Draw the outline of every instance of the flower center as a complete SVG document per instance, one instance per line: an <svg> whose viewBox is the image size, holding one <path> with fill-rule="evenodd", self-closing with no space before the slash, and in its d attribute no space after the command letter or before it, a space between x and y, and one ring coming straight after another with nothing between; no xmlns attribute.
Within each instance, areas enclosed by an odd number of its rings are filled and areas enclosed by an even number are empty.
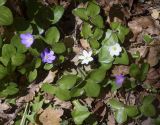
<svg viewBox="0 0 160 125"><path fill-rule="evenodd" d="M44 57L47 59L50 57L47 55Z"/></svg>
<svg viewBox="0 0 160 125"><path fill-rule="evenodd" d="M116 51L118 49L115 47L113 47L113 50Z"/></svg>
<svg viewBox="0 0 160 125"><path fill-rule="evenodd" d="M29 38L28 41L31 42L34 40L31 38Z"/></svg>

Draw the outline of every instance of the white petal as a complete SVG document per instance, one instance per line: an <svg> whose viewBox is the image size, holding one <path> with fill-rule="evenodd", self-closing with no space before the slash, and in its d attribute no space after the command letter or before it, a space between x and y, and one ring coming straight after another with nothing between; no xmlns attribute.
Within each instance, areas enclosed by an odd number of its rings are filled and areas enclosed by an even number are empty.
<svg viewBox="0 0 160 125"><path fill-rule="evenodd" d="M85 60L85 59L80 63L83 64L88 64L88 60Z"/></svg>
<svg viewBox="0 0 160 125"><path fill-rule="evenodd" d="M120 51L115 51L114 54L115 56L119 56L120 55Z"/></svg>
<svg viewBox="0 0 160 125"><path fill-rule="evenodd" d="M90 57L88 59L89 62L93 61L93 59L94 58Z"/></svg>
<svg viewBox="0 0 160 125"><path fill-rule="evenodd" d="M82 56L78 56L78 59L82 59L81 60L85 59L85 56L81 55Z"/></svg>
<svg viewBox="0 0 160 125"><path fill-rule="evenodd" d="M91 58L92 52L93 51L89 51L88 53L88 57L89 55Z"/></svg>
<svg viewBox="0 0 160 125"><path fill-rule="evenodd" d="M83 50L83 56L87 57L88 56L88 52L85 50Z"/></svg>

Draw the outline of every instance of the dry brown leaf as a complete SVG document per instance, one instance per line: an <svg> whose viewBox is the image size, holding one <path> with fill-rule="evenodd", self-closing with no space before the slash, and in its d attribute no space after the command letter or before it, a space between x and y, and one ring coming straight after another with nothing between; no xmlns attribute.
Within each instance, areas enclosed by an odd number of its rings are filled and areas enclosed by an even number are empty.
<svg viewBox="0 0 160 125"><path fill-rule="evenodd" d="M90 45L86 39L80 39L80 41L82 48L85 48L83 49L87 50L91 48Z"/></svg>
<svg viewBox="0 0 160 125"><path fill-rule="evenodd" d="M107 125L116 125L115 119L113 114L109 114L111 115L108 115L108 118Z"/></svg>
<svg viewBox="0 0 160 125"><path fill-rule="evenodd" d="M112 72L113 76L123 74L121 75L125 75L129 74L129 66L120 65L118 66L114 66L114 69L113 67Z"/></svg>
<svg viewBox="0 0 160 125"><path fill-rule="evenodd" d="M160 47L150 47L149 52L147 59L147 61L150 65L152 67L158 64L159 60L160 52Z"/></svg>
<svg viewBox="0 0 160 125"><path fill-rule="evenodd" d="M143 46L139 47L134 47L129 49L128 52L132 55L136 53L137 52L139 52L141 57L143 58L147 55L148 51L148 50L147 46Z"/></svg>
<svg viewBox="0 0 160 125"><path fill-rule="evenodd" d="M60 125L61 118L60 118L63 114L63 110L62 109L58 109L48 108L46 109L41 113L39 117L39 121L44 125Z"/></svg>
<svg viewBox="0 0 160 125"><path fill-rule="evenodd" d="M65 109L69 109L73 106L72 105L70 101L63 101L55 97L54 100L54 105L56 106L60 106L60 107Z"/></svg>
<svg viewBox="0 0 160 125"><path fill-rule="evenodd" d="M144 17L140 17L136 18L129 22L128 23L129 28L130 28L133 33L134 36L133 37L131 40L131 41L135 41L136 38L138 34L142 32L144 30L142 29L147 29L148 28L152 29L152 31L156 30L158 28L156 28L154 20L150 17L148 16Z"/></svg>
<svg viewBox="0 0 160 125"><path fill-rule="evenodd" d="M159 17L160 12L156 9L153 9L152 12L151 16L155 19L158 19Z"/></svg>
<svg viewBox="0 0 160 125"><path fill-rule="evenodd" d="M4 103L0 103L0 112L3 111L8 110L10 107L8 104Z"/></svg>
<svg viewBox="0 0 160 125"><path fill-rule="evenodd" d="M89 97L87 98L84 99L84 100L90 108L91 107L93 106L91 105L94 100L93 98Z"/></svg>
<svg viewBox="0 0 160 125"><path fill-rule="evenodd" d="M56 76L56 72L57 74L58 70L54 70L56 71L51 72L53 71L49 71L49 73L45 79L44 78L43 83L49 83L53 82L53 81Z"/></svg>

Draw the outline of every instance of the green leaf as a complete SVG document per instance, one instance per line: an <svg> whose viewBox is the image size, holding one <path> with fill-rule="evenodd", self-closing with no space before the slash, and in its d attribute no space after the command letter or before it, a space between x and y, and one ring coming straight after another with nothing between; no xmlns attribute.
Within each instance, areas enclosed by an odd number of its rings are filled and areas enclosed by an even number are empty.
<svg viewBox="0 0 160 125"><path fill-rule="evenodd" d="M85 39L89 38L92 34L91 27L89 23L84 22L82 26L82 29L81 34Z"/></svg>
<svg viewBox="0 0 160 125"><path fill-rule="evenodd" d="M12 65L17 66L19 66L23 64L25 60L25 55L20 53L16 53L15 55L11 57Z"/></svg>
<svg viewBox="0 0 160 125"><path fill-rule="evenodd" d="M127 113L126 113L124 108L120 109L119 110L115 112L115 117L116 121L120 124L125 123L123 122L127 121Z"/></svg>
<svg viewBox="0 0 160 125"><path fill-rule="evenodd" d="M124 109L124 104L120 102L116 99L113 98L109 100L107 104L111 106L111 108L118 110L120 109Z"/></svg>
<svg viewBox="0 0 160 125"><path fill-rule="evenodd" d="M32 110L33 112L37 112L41 109L43 104L43 99L42 101L36 102L35 101L32 105Z"/></svg>
<svg viewBox="0 0 160 125"><path fill-rule="evenodd" d="M36 112L32 112L31 115L25 115L25 116L31 123L35 123Z"/></svg>
<svg viewBox="0 0 160 125"><path fill-rule="evenodd" d="M93 34L93 38L97 40L100 40L103 35L103 30L99 28L96 28Z"/></svg>
<svg viewBox="0 0 160 125"><path fill-rule="evenodd" d="M149 105L155 100L155 96L151 95L147 95L149 96L145 96L143 99L143 104L148 105Z"/></svg>
<svg viewBox="0 0 160 125"><path fill-rule="evenodd" d="M56 43L52 46L55 53L60 54L64 53L66 51L66 47L64 43L60 42L58 43Z"/></svg>
<svg viewBox="0 0 160 125"><path fill-rule="evenodd" d="M125 39L125 36L129 33L129 29L121 25L121 24L117 22L113 22L111 23L111 27L114 31L115 30L119 31L117 33L118 38L120 39L121 43L123 43Z"/></svg>
<svg viewBox="0 0 160 125"><path fill-rule="evenodd" d="M56 27L52 27L50 28L46 31L45 36L46 43L50 44L48 45L52 45L57 42L58 42L60 38L60 34L58 29Z"/></svg>
<svg viewBox="0 0 160 125"><path fill-rule="evenodd" d="M117 41L119 41L117 36L116 33L112 32L113 31L108 30L105 35L105 39L102 41L102 45L109 46L113 45L117 43L119 42Z"/></svg>
<svg viewBox="0 0 160 125"><path fill-rule="evenodd" d="M61 76L63 77L57 81L57 85L58 84L60 88L65 89L70 89L76 84L77 80L78 77L75 75L63 75L65 76Z"/></svg>
<svg viewBox="0 0 160 125"><path fill-rule="evenodd" d="M113 30L115 30L119 27L120 23L118 22L112 22L111 25L110 25Z"/></svg>
<svg viewBox="0 0 160 125"><path fill-rule="evenodd" d="M91 38L87 41L89 41L91 48L96 49L98 49L100 47L100 43L95 39Z"/></svg>
<svg viewBox="0 0 160 125"><path fill-rule="evenodd" d="M91 18L91 22L96 26L100 28L104 28L104 24L103 19L100 15L97 15Z"/></svg>
<svg viewBox="0 0 160 125"><path fill-rule="evenodd" d="M92 80L88 79L85 86L84 87L85 91L87 96L92 97L98 97L100 92L100 85L95 82Z"/></svg>
<svg viewBox="0 0 160 125"><path fill-rule="evenodd" d="M102 46L98 55L98 59L100 63L111 63L114 59L110 54L108 50L108 46L104 46L106 45Z"/></svg>
<svg viewBox="0 0 160 125"><path fill-rule="evenodd" d="M100 12L100 8L97 4L96 2L89 2L87 8L87 15L92 17L99 14Z"/></svg>
<svg viewBox="0 0 160 125"><path fill-rule="evenodd" d="M140 70L139 68L138 65L134 64L131 64L129 71L130 76L135 77L133 78L138 78L139 80Z"/></svg>
<svg viewBox="0 0 160 125"><path fill-rule="evenodd" d="M36 57L38 57L40 54L37 50L36 48L30 48L28 49L31 54Z"/></svg>
<svg viewBox="0 0 160 125"><path fill-rule="evenodd" d="M40 58L36 58L35 64L35 68L39 68L40 67L42 62Z"/></svg>
<svg viewBox="0 0 160 125"><path fill-rule="evenodd" d="M11 44L4 44L2 48L2 57L5 57L9 59L14 55L16 54L16 48Z"/></svg>
<svg viewBox="0 0 160 125"><path fill-rule="evenodd" d="M146 79L147 74L149 70L149 64L147 63L143 63L140 70L141 72L140 76L140 80L143 81Z"/></svg>
<svg viewBox="0 0 160 125"><path fill-rule="evenodd" d="M121 43L123 43L125 39L125 36L128 34L129 30L129 29L120 25L117 30L118 30L118 35L117 33L119 40L120 38Z"/></svg>
<svg viewBox="0 0 160 125"><path fill-rule="evenodd" d="M4 5L7 1L8 0L0 0L0 6Z"/></svg>
<svg viewBox="0 0 160 125"><path fill-rule="evenodd" d="M101 63L101 68L102 68L107 71L108 70L112 67L113 64L111 63L106 63L108 64L104 63L102 65Z"/></svg>
<svg viewBox="0 0 160 125"><path fill-rule="evenodd" d="M16 54L16 48L11 44L4 44L2 48L2 57L0 57L0 61L6 66L7 66L9 62L11 57Z"/></svg>
<svg viewBox="0 0 160 125"><path fill-rule="evenodd" d="M37 70L35 68L34 70L29 72L28 78L29 82L31 82L35 80L37 76Z"/></svg>
<svg viewBox="0 0 160 125"><path fill-rule="evenodd" d="M11 40L11 44L15 46L17 50L18 53L24 53L28 50L27 49L22 43L21 45L20 38L18 35L14 35Z"/></svg>
<svg viewBox="0 0 160 125"><path fill-rule="evenodd" d="M123 48L121 55L118 57L119 56L115 57L114 64L119 64L128 65L129 63L128 55L125 49Z"/></svg>
<svg viewBox="0 0 160 125"><path fill-rule="evenodd" d="M9 8L8 8L4 6L0 6L0 25L9 25L13 23L13 17L12 13Z"/></svg>
<svg viewBox="0 0 160 125"><path fill-rule="evenodd" d="M73 102L74 108L72 112L71 113L72 116L74 120L75 124L79 125L83 124L83 121L91 114L88 110L87 107L81 105L78 100L74 100Z"/></svg>
<svg viewBox="0 0 160 125"><path fill-rule="evenodd" d="M55 7L51 8L53 12L54 16L54 18L55 19L51 20L52 24L54 24L58 22L61 18L63 16L64 10L63 6L56 5Z"/></svg>
<svg viewBox="0 0 160 125"><path fill-rule="evenodd" d="M146 33L143 37L143 40L147 43L151 43L153 40L151 36L147 34Z"/></svg>
<svg viewBox="0 0 160 125"><path fill-rule="evenodd" d="M48 64L47 62L44 66L45 71L46 70L49 70L53 68L53 64Z"/></svg>
<svg viewBox="0 0 160 125"><path fill-rule="evenodd" d="M76 88L78 87L74 88L71 90L71 96L74 97L78 97L83 95L84 91L84 89L82 88Z"/></svg>
<svg viewBox="0 0 160 125"><path fill-rule="evenodd" d="M95 83L99 83L103 81L106 75L106 70L102 68L98 68L100 69L94 69L89 76L91 80L92 79Z"/></svg>
<svg viewBox="0 0 160 125"><path fill-rule="evenodd" d="M41 90L47 93L51 94L55 94L56 90L56 89L57 88L52 85L48 83L44 83L41 88Z"/></svg>
<svg viewBox="0 0 160 125"><path fill-rule="evenodd" d="M88 19L87 12L85 8L77 8L73 10L72 13L76 16L77 16L82 19L87 21Z"/></svg>
<svg viewBox="0 0 160 125"><path fill-rule="evenodd" d="M13 82L10 82L4 90L0 92L0 97L7 97L8 96L17 94L19 90L17 87L17 84Z"/></svg>
<svg viewBox="0 0 160 125"><path fill-rule="evenodd" d="M150 117L155 116L156 112L156 111L155 107L151 104L143 104L140 108L141 111L143 115L147 116L145 117Z"/></svg>
<svg viewBox="0 0 160 125"><path fill-rule="evenodd" d="M127 113L127 114L129 117L133 117L137 116L139 112L137 106L126 106L125 109Z"/></svg>
<svg viewBox="0 0 160 125"><path fill-rule="evenodd" d="M65 100L70 100L71 99L71 95L70 91L65 89L57 88L55 93L56 97L62 100L67 101Z"/></svg>
<svg viewBox="0 0 160 125"><path fill-rule="evenodd" d="M0 64L0 80L4 78L8 73L7 70L8 69Z"/></svg>

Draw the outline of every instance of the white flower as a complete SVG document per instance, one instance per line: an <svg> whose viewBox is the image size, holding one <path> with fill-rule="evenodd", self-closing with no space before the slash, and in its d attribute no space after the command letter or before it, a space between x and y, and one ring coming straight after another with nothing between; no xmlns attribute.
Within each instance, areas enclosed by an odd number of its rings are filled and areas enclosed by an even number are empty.
<svg viewBox="0 0 160 125"><path fill-rule="evenodd" d="M122 50L122 49L118 43L115 44L111 46L110 45L108 49L109 51L111 56L113 57L115 54L115 56L119 56L119 55Z"/></svg>
<svg viewBox="0 0 160 125"><path fill-rule="evenodd" d="M82 60L81 64L87 64L92 61L93 61L93 58L91 57L92 53L92 51L87 52L86 50L83 50L82 55L79 56L78 59Z"/></svg>

